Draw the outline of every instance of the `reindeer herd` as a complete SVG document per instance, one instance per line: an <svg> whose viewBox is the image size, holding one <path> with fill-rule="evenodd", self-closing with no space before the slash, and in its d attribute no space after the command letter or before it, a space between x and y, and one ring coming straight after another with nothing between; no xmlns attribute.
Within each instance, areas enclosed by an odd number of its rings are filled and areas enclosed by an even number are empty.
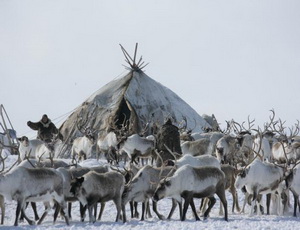
<svg viewBox="0 0 300 230"><path fill-rule="evenodd" d="M161 153L157 148L157 136L155 132L147 136L143 133L133 133L125 132L124 126L118 129L114 127L95 138L95 132L87 129L82 131L84 135L73 140L72 145L69 150L72 161L69 165L64 159L58 159L65 144L56 140L47 144L39 140L30 140L25 136L18 138L18 161L9 169L4 168L6 158L1 155L2 171L0 175L0 207L2 212L1 225L5 220L5 199L15 200L17 204L14 225L18 226L19 220L25 218L30 225L41 224L51 209L54 209L53 223L60 214L68 226L72 217L72 202L80 202L80 219L84 222L87 210L89 222L93 223L101 218L104 211L106 202L113 201L116 208L116 214L115 221L127 222L125 206L130 203L131 218L139 218L138 203L142 204L141 222L151 215L150 206L160 220L166 219L158 210L159 200L171 197L172 206L167 219L171 219L178 206L180 221L185 221L189 205L196 220L200 220L199 213L203 215L204 219L209 217L210 212L216 202L216 198L220 200L220 214L224 215L224 219L228 221L228 205L225 194L226 190L232 194L233 199L231 212L245 212L245 205L251 205L250 215L266 213L281 215L287 212L291 202L290 195L293 195L294 205L293 215L297 217L297 209L300 205L299 201L300 189L300 151L299 122L290 128L286 128L284 122L276 118L273 110L269 121L264 124L264 128L254 128L254 120L240 124L233 120L227 123L227 130L217 128L199 133L194 133L185 127L179 127L182 154L176 153L165 145L166 149L173 157L167 160L162 160ZM93 167L82 167L77 163L88 158L107 159L107 165ZM34 221L26 215L26 207L29 202L34 212ZM41 216L37 213L36 202L43 202L45 209ZM238 200L238 193L240 189L244 195L244 202L241 209ZM194 202L194 198L201 199L201 207L197 209ZM7 142L1 141L0 150L4 150L7 146ZM97 208L99 202L101 207L97 218ZM266 211L263 203L266 199Z"/></svg>

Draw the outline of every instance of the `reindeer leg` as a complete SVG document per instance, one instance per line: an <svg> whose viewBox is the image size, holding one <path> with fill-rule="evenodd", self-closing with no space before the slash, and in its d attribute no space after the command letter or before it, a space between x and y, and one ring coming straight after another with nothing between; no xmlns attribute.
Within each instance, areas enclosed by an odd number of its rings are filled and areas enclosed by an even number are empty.
<svg viewBox="0 0 300 230"><path fill-rule="evenodd" d="M96 202L94 206L94 216L96 220L97 214L97 209L98 203Z"/></svg>
<svg viewBox="0 0 300 230"><path fill-rule="evenodd" d="M28 218L26 214L25 215L25 210L23 209L22 208L21 213L23 213L24 218L25 218L29 225L35 225L35 221Z"/></svg>
<svg viewBox="0 0 300 230"><path fill-rule="evenodd" d="M38 219L39 221L39 217L37 211L36 203L35 202L31 202L31 204L34 214L36 222Z"/></svg>
<svg viewBox="0 0 300 230"><path fill-rule="evenodd" d="M87 209L87 205L83 206L80 201L80 210L81 222L84 222L86 209Z"/></svg>
<svg viewBox="0 0 300 230"><path fill-rule="evenodd" d="M134 216L135 218L139 218L138 206L138 202L134 202L134 207L135 211Z"/></svg>
<svg viewBox="0 0 300 230"><path fill-rule="evenodd" d="M293 216L296 217L297 217L297 207L299 198L297 194L293 193L294 199L294 211Z"/></svg>
<svg viewBox="0 0 300 230"><path fill-rule="evenodd" d="M61 213L61 209L59 205L56 203L55 205L55 209L53 223L55 223L57 218L58 214Z"/></svg>
<svg viewBox="0 0 300 230"><path fill-rule="evenodd" d="M255 191L253 191L253 197L251 203L251 210L250 215L251 217L254 213L254 208L257 204L257 192ZM256 208L259 209L259 207ZM257 211L258 213L258 210Z"/></svg>
<svg viewBox="0 0 300 230"><path fill-rule="evenodd" d="M234 203L236 207L237 212L240 212L241 210L239 205L238 196L236 189L234 187L234 190L232 192ZM234 213L234 204L232 208L233 210Z"/></svg>
<svg viewBox="0 0 300 230"><path fill-rule="evenodd" d="M266 199L267 197L266 201L267 211L267 215L270 215L270 208L271 198L271 194L270 193L266 195Z"/></svg>
<svg viewBox="0 0 300 230"><path fill-rule="evenodd" d="M123 218L123 222L124 224L127 220L126 219L126 215L125 206L123 203L121 207L122 209Z"/></svg>
<svg viewBox="0 0 300 230"><path fill-rule="evenodd" d="M5 224L4 223L5 211L5 206L4 201L1 205L1 225Z"/></svg>
<svg viewBox="0 0 300 230"><path fill-rule="evenodd" d="M72 207L72 202L68 202L68 215L69 219L72 219L71 213Z"/></svg>
<svg viewBox="0 0 300 230"><path fill-rule="evenodd" d="M208 207L209 206L209 202L210 200L206 197L204 198L202 198L203 204L201 201L201 206L202 206L200 210L200 212L202 215L203 216L205 212L207 206Z"/></svg>
<svg viewBox="0 0 300 230"><path fill-rule="evenodd" d="M17 204L16 212L16 216L14 226L18 226L18 221L21 211L23 203L22 201L18 201Z"/></svg>
<svg viewBox="0 0 300 230"><path fill-rule="evenodd" d="M24 204L24 200L18 200L17 203L16 215L16 219L14 225L17 226L18 226L18 219L21 212L22 214L27 221L29 225L34 225L35 223L36 222L28 218L26 214L25 215Z"/></svg>
<svg viewBox="0 0 300 230"><path fill-rule="evenodd" d="M206 218L208 217L210 212L212 208L216 202L216 199L213 197L209 197L209 202L210 200L209 205L207 209L204 214L204 219L208 219ZM226 210L225 211L226 213Z"/></svg>
<svg viewBox="0 0 300 230"><path fill-rule="evenodd" d="M151 210L150 207L150 203L148 199L146 209L146 214L147 218L152 218ZM154 207L153 205L153 209L154 211ZM156 210L158 209L156 208L155 208Z"/></svg>
<svg viewBox="0 0 300 230"><path fill-rule="evenodd" d="M22 222L24 222L24 216L22 212L21 211L19 221ZM25 209L26 209L29 203L30 202L26 202L25 205Z"/></svg>
<svg viewBox="0 0 300 230"><path fill-rule="evenodd" d="M145 202L142 202L142 214L141 221L144 221L145 209L146 209L145 206L146 206Z"/></svg>
<svg viewBox="0 0 300 230"><path fill-rule="evenodd" d="M49 211L51 208L49 202L45 202L44 205L45 203L45 209L44 213L43 213L41 218L40 219L39 218L38 225L40 225L44 219L47 215Z"/></svg>
<svg viewBox="0 0 300 230"><path fill-rule="evenodd" d="M178 202L179 209L180 219L184 218L183 217L183 213L182 202Z"/></svg>
<svg viewBox="0 0 300 230"><path fill-rule="evenodd" d="M105 202L101 202L101 206L98 218L98 220L102 220L101 219L105 206Z"/></svg>
<svg viewBox="0 0 300 230"><path fill-rule="evenodd" d="M92 212L94 206L92 205L86 205L88 206L87 209L88 207L89 219L90 224L91 223L95 223L96 220Z"/></svg>
<svg viewBox="0 0 300 230"><path fill-rule="evenodd" d="M190 205L194 214L196 221L199 221L200 219L197 214L196 208L194 202L193 198L191 198L190 203Z"/></svg>
<svg viewBox="0 0 300 230"><path fill-rule="evenodd" d="M130 206L131 214L131 218L134 218L134 205L133 201L131 201L129 202Z"/></svg>
<svg viewBox="0 0 300 230"><path fill-rule="evenodd" d="M60 207L60 211L65 220L66 224L69 225L69 219L67 215L66 214L67 212L65 211L67 211L65 202L63 200L58 206Z"/></svg>
<svg viewBox="0 0 300 230"><path fill-rule="evenodd" d="M114 200L115 205L117 210L117 214L115 222L118 222L121 218L122 203L121 198L118 198Z"/></svg>
<svg viewBox="0 0 300 230"><path fill-rule="evenodd" d="M170 220L175 210L177 205L177 201L174 199L172 199L172 207L168 216L167 219Z"/></svg>
<svg viewBox="0 0 300 230"><path fill-rule="evenodd" d="M224 217L227 222L228 220L228 207L226 197L225 190L221 189L222 190L218 190L216 193L220 200L223 205L224 211L225 212Z"/></svg>
<svg viewBox="0 0 300 230"><path fill-rule="evenodd" d="M156 202L152 200L153 208L153 210L156 214L160 220L164 220L165 218L163 215L158 212L157 207L157 202Z"/></svg>
<svg viewBox="0 0 300 230"><path fill-rule="evenodd" d="M190 199L192 198L191 195L188 195L184 197L185 203L184 201L183 214L181 218L181 221L184 221L186 219L186 215L188 207L190 203Z"/></svg>

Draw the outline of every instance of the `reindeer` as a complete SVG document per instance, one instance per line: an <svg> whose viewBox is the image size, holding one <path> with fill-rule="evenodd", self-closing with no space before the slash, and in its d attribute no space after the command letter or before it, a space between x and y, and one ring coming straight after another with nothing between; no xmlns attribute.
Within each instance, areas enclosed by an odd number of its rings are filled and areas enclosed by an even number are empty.
<svg viewBox="0 0 300 230"><path fill-rule="evenodd" d="M119 142L119 137L117 136L117 132L113 131L111 131L107 133L107 135L101 134L103 135L99 135L99 137L97 141L97 149L98 147L97 154L97 159L99 160L101 152L102 153L103 153L109 163L111 163L116 162L118 165L118 161L119 159L117 151Z"/></svg>
<svg viewBox="0 0 300 230"><path fill-rule="evenodd" d="M292 192L294 199L294 205L293 216L296 217L297 215L297 207L299 204L300 186L300 168L299 161L287 174L286 180L285 180L287 188Z"/></svg>
<svg viewBox="0 0 300 230"><path fill-rule="evenodd" d="M232 209L232 213L234 213L235 207L237 211L240 212L240 209L238 201L238 195L235 186L234 186L238 170L232 166L227 164L223 164L222 166L221 164L221 169L224 173L225 177L225 190L227 190L231 193L233 198ZM220 215L224 214L223 213L222 206L220 202Z"/></svg>
<svg viewBox="0 0 300 230"><path fill-rule="evenodd" d="M142 202L142 213L141 220L143 221L145 218L145 210L150 198L152 197L155 191L156 186L162 177L164 177L173 173L173 167L155 168L149 165L145 165L147 166L142 167L138 172L132 179L125 187L122 197L122 201L124 206L129 201ZM159 219L165 219L157 210L157 206L156 202L153 202L153 210L157 215Z"/></svg>
<svg viewBox="0 0 300 230"><path fill-rule="evenodd" d="M241 189L245 186L247 193L254 195L251 204L251 210L250 215L253 215L255 206L257 206L258 214L260 214L260 209L257 205L258 199L259 194L267 194L271 193L275 194L279 186L280 182L282 182L284 174L284 169L271 163L264 162L260 159L256 159L245 167L238 175L235 182L235 186L237 189Z"/></svg>
<svg viewBox="0 0 300 230"><path fill-rule="evenodd" d="M214 205L216 201L213 195L216 193L220 199L222 203L225 210L225 220L228 221L227 205L227 201L225 195L225 176L223 172L219 169L215 167L199 167L195 168L189 165L184 165L174 173L174 175L165 179L161 181L153 196L154 201L157 201L166 197L173 197L176 201L181 203L181 198L185 199L181 220L184 221L186 217L186 213L189 205L190 205L193 211L196 220L200 220L197 214L193 199L194 198L201 198L208 197L210 201L209 207L204 214L204 218L207 218L211 209Z"/></svg>
<svg viewBox="0 0 300 230"><path fill-rule="evenodd" d="M48 142L44 142L43 144L37 146L36 150L36 154L35 156L37 160L44 160L49 159L51 160L58 157L59 150L60 150L62 145L62 141L59 139L54 139Z"/></svg>
<svg viewBox="0 0 300 230"><path fill-rule="evenodd" d="M155 146L155 142L153 139L149 138L144 138L137 134L134 134L120 142L120 146L119 151L121 152L123 151L127 153L129 158L130 158L132 163L134 162L137 163L136 158L139 157L147 158L153 156L153 151Z"/></svg>
<svg viewBox="0 0 300 230"><path fill-rule="evenodd" d="M70 219L72 218L71 213L72 202L78 201L78 199L73 196L70 191L71 187L71 182L73 179L81 177L91 171L94 171L100 173L104 173L109 171L108 167L106 166L97 166L95 167L88 167L72 168L68 169L64 167L62 167L58 168L58 171L62 174L64 181L65 186L64 187L64 192L65 198L68 203L68 216ZM101 203L101 207L98 219L102 219L101 218L105 205L105 203ZM81 219L81 221L84 221L84 214L83 207L80 207ZM96 213L97 203L95 206L95 219L96 217Z"/></svg>
<svg viewBox="0 0 300 230"><path fill-rule="evenodd" d="M22 161L18 166L18 167L33 168L44 168L44 167L48 168L52 168L56 169L60 167L69 167L69 165L65 162L61 160L57 159L53 159L39 160L27 158L27 159ZM36 204L35 202L31 202L31 204L34 214L35 218L33 219L38 220L39 220L39 217L37 211ZM23 213L21 213L20 220L23 221L24 219L24 217ZM27 201L26 206L27 208L28 203Z"/></svg>
<svg viewBox="0 0 300 230"><path fill-rule="evenodd" d="M209 129L210 127L211 131L219 131L221 130L219 126L219 124L216 119L213 113L211 116L210 116L206 114L203 114L202 117L210 126Z"/></svg>
<svg viewBox="0 0 300 230"><path fill-rule="evenodd" d="M202 167L207 166L216 167L220 169L221 169L221 166L219 161L215 157L208 155L196 156L192 156L188 154L187 154L176 160L168 160L168 161L164 163L168 166L174 166L176 170L185 165L189 165L195 167ZM201 205L200 206L200 210L204 211L208 201L207 199L202 199ZM177 205L177 203L173 202L171 210L169 214L168 218L169 220L172 216L174 211ZM170 153L175 154L168 148L167 148ZM181 203L179 203L179 207L181 211Z"/></svg>
<svg viewBox="0 0 300 230"><path fill-rule="evenodd" d="M29 140L28 137L24 136L21 137L16 139L19 141L19 149L20 159L23 160L27 158L31 158L31 159L36 157L36 154L38 150L44 143L44 142L38 139ZM47 148L46 151L48 151Z"/></svg>
<svg viewBox="0 0 300 230"><path fill-rule="evenodd" d="M221 163L225 164L227 163L232 165L236 165L239 160L236 153L238 152L239 148L239 144L236 138L230 135L225 135L225 136L219 139L216 146L216 155L218 159Z"/></svg>
<svg viewBox="0 0 300 230"><path fill-rule="evenodd" d="M93 145L94 145L96 140L94 131L92 131L92 129L87 127L88 120L87 118L84 120L78 116L76 122L77 128L83 135L82 137L78 137L74 139L72 146L71 153L73 159L77 158L78 156L78 161L81 161L86 159L92 155L92 151Z"/></svg>
<svg viewBox="0 0 300 230"><path fill-rule="evenodd" d="M59 172L58 173L55 169L41 168L30 169L22 167L16 167L9 172L4 174L0 175L0 192L5 198L10 199L18 201L17 202L16 216L14 225L17 226L20 213L22 212L25 218L31 226L35 223L35 222L27 217L24 210L26 202L38 202L40 201L45 203L46 209L38 222L40 225L50 209L50 205L49 202L56 201L58 205L63 209L62 213L65 218L66 224L69 225L69 219L64 215L66 207L63 191L63 179ZM57 217L57 212L54 217L54 223Z"/></svg>
<svg viewBox="0 0 300 230"><path fill-rule="evenodd" d="M121 209L123 213L123 222L126 222L126 215L124 206L122 206L121 197L124 189L125 181L124 177L119 173L116 172L98 173L92 171L79 178L75 178L71 183L71 187L70 192L80 201L83 206L88 209L89 213L89 221L93 224L96 220L92 212L94 205L98 202L106 202L112 199L116 206L117 212L116 222L120 219Z"/></svg>

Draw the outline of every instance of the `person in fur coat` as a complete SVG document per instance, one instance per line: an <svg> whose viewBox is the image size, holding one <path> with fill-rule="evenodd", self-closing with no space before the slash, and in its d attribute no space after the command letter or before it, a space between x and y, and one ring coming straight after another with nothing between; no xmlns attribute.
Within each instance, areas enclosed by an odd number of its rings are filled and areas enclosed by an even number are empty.
<svg viewBox="0 0 300 230"><path fill-rule="evenodd" d="M62 137L55 125L51 121L46 114L44 114L41 120L37 122L34 122L28 121L27 124L31 129L36 130L38 131L37 135L37 139L39 139L46 142L51 142L58 134L58 138L62 140Z"/></svg>

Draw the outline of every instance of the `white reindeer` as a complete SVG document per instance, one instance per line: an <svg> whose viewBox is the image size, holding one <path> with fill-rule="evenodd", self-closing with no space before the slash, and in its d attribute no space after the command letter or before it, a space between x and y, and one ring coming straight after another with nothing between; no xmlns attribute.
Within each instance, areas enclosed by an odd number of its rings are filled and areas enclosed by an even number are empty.
<svg viewBox="0 0 300 230"><path fill-rule="evenodd" d="M36 148L36 154L35 156L37 160L44 160L49 159L58 158L59 151L61 150L62 142L61 140L57 139L58 140L54 140L51 142L45 142L41 145L38 145Z"/></svg>
<svg viewBox="0 0 300 230"><path fill-rule="evenodd" d="M235 186L237 189L241 189L245 186L247 193L253 195L253 199L251 203L251 210L250 215L253 215L255 206L257 206L258 214L261 214L260 209L257 203L258 202L257 197L261 194L268 194L270 193L275 194L279 186L281 181L283 180L284 172L283 168L267 162L264 162L259 159L255 159L255 160L239 173L236 179Z"/></svg>
<svg viewBox="0 0 300 230"><path fill-rule="evenodd" d="M107 135L100 135L97 141L97 149L98 147L97 154L97 159L99 159L101 154L103 154L109 162L116 161L118 161L118 157L116 153L111 151L119 149L118 148L118 142L119 144L118 138L116 133L112 131L111 131L107 133Z"/></svg>
<svg viewBox="0 0 300 230"><path fill-rule="evenodd" d="M81 137L77 137L73 142L72 147L71 154L74 160L77 156L78 158L78 160L81 161L91 157L92 153L92 149L95 142L94 136L92 135L85 134L85 135Z"/></svg>
<svg viewBox="0 0 300 230"><path fill-rule="evenodd" d="M38 139L29 140L28 137L24 136L20 138L18 138L19 144L20 142L19 147L20 159L23 160L27 158L34 158L36 157L37 149L39 149L44 143L44 142Z"/></svg>
<svg viewBox="0 0 300 230"><path fill-rule="evenodd" d="M137 134L133 134L121 142L119 152L123 151L127 153L132 162L134 161L135 163L135 158L140 157L149 157L153 156L153 150L155 146L155 141L151 138L146 138L142 137Z"/></svg>

